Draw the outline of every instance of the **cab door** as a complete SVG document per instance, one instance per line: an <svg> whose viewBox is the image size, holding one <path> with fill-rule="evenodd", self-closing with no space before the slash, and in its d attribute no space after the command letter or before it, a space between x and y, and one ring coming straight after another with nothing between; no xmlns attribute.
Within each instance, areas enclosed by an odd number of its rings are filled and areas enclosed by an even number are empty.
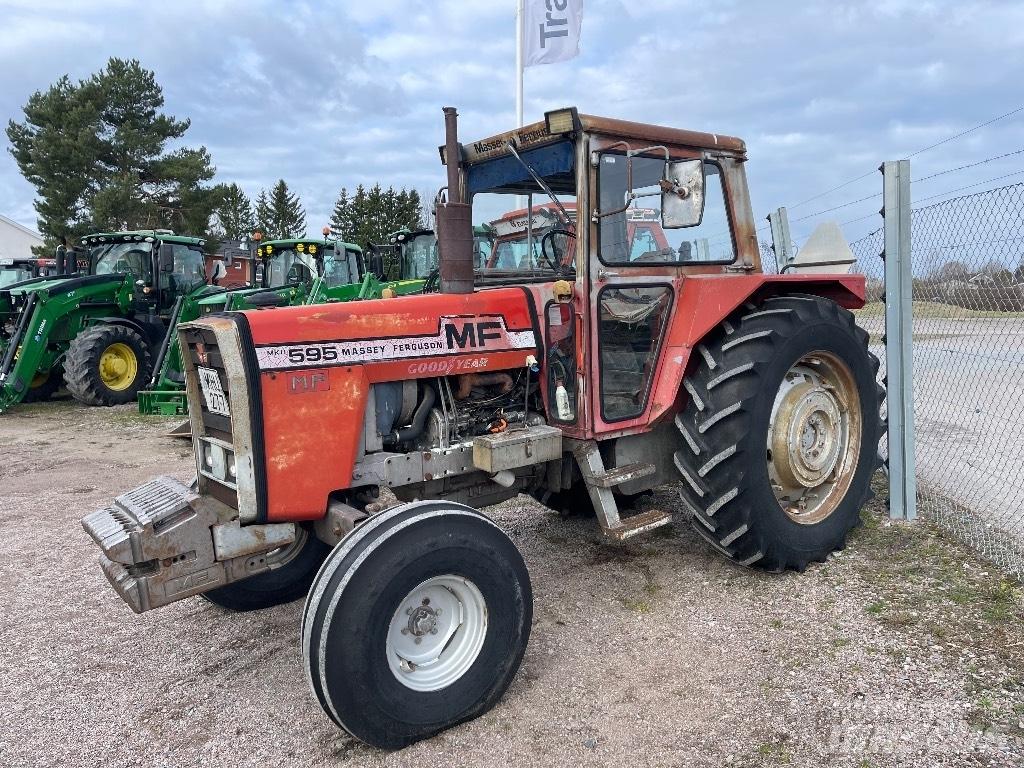
<svg viewBox="0 0 1024 768"><path fill-rule="evenodd" d="M650 422L651 395L663 364L666 337L673 322L684 272L711 262L700 260L694 240L708 241L711 229L722 225L722 220L703 222L704 165L700 150L597 140L591 163L591 212L589 260L589 294L591 323L589 365L592 428L595 435L634 430ZM677 201L689 198L689 219L680 219ZM731 245L728 222L724 221L724 238ZM724 218L724 196L718 196ZM666 199L666 187L676 190Z"/></svg>

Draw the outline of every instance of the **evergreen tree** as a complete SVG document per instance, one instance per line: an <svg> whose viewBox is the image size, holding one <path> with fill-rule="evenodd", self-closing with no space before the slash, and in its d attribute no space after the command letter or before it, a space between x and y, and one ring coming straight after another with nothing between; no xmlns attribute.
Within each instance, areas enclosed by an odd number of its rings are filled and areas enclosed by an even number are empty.
<svg viewBox="0 0 1024 768"><path fill-rule="evenodd" d="M255 222L251 202L242 189L237 184L233 183L224 187L222 200L220 204L214 211L217 223L216 232L222 239L239 240L249 237L254 232Z"/></svg>
<svg viewBox="0 0 1024 768"><path fill-rule="evenodd" d="M290 191L284 179L277 182L269 193L261 191L256 204L256 227L262 232L264 240L288 239L304 237L306 232L305 212L297 195Z"/></svg>
<svg viewBox="0 0 1024 768"><path fill-rule="evenodd" d="M423 220L419 193L415 190L402 189L397 191L391 186L384 190L379 183L368 189L362 185L358 185L351 197L346 187L342 189L334 208L330 223L332 232L346 242L353 242L366 249L372 244L387 244L389 235L403 228L414 230L423 228Z"/></svg>
<svg viewBox="0 0 1024 768"><path fill-rule="evenodd" d="M76 236L98 229L169 227L183 233L206 235L210 217L224 190L205 185L216 173L206 148L181 148L167 153L166 143L182 139L191 123L163 114L163 93L153 74L137 62L111 58L103 70L75 84L65 75L47 90L34 93L23 108L25 122L10 121L6 129L12 153L23 175L37 190L38 226L51 245L62 235Z"/></svg>

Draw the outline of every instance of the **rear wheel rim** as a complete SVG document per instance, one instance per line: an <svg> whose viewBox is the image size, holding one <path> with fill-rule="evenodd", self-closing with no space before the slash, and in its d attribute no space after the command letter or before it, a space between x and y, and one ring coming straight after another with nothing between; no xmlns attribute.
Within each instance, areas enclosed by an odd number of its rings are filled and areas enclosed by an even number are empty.
<svg viewBox="0 0 1024 768"><path fill-rule="evenodd" d="M432 692L448 687L460 679L473 665L481 651L487 631L488 619L487 604L481 592L472 581L460 576L449 574L430 578L413 589L400 603L389 624L386 640L386 654L389 668L402 685L419 692Z"/></svg>
<svg viewBox="0 0 1024 768"><path fill-rule="evenodd" d="M767 440L767 464L769 477L776 500L789 518L795 522L808 525L822 522L834 512L846 495L855 473L861 445L863 420L856 382L848 365L835 354L819 351L802 356L786 373L774 400Z"/></svg>
<svg viewBox="0 0 1024 768"><path fill-rule="evenodd" d="M99 371L101 380L106 387L115 391L124 391L132 385L138 375L138 359L133 349L128 345L122 342L115 342L107 347L102 353L99 362Z"/></svg>

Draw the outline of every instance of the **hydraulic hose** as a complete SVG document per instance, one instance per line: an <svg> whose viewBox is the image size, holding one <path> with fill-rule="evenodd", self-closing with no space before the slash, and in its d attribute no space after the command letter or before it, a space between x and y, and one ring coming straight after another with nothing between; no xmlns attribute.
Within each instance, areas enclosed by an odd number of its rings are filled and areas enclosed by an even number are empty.
<svg viewBox="0 0 1024 768"><path fill-rule="evenodd" d="M433 386L428 384L425 389L423 398L415 409L410 425L394 431L388 437L387 442L392 445L403 443L415 439L423 433L428 415L436 400L436 394Z"/></svg>

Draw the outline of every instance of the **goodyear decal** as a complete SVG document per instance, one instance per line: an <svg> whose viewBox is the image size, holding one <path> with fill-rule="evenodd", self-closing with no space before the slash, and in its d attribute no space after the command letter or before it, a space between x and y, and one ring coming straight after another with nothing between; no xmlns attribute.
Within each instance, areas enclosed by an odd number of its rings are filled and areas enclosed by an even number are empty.
<svg viewBox="0 0 1024 768"><path fill-rule="evenodd" d="M531 350L537 348L533 330L516 331L507 329L503 315L463 317L445 316L440 318L437 333L427 335L269 345L256 347L257 362L261 370L278 370L368 363L474 353Z"/></svg>

